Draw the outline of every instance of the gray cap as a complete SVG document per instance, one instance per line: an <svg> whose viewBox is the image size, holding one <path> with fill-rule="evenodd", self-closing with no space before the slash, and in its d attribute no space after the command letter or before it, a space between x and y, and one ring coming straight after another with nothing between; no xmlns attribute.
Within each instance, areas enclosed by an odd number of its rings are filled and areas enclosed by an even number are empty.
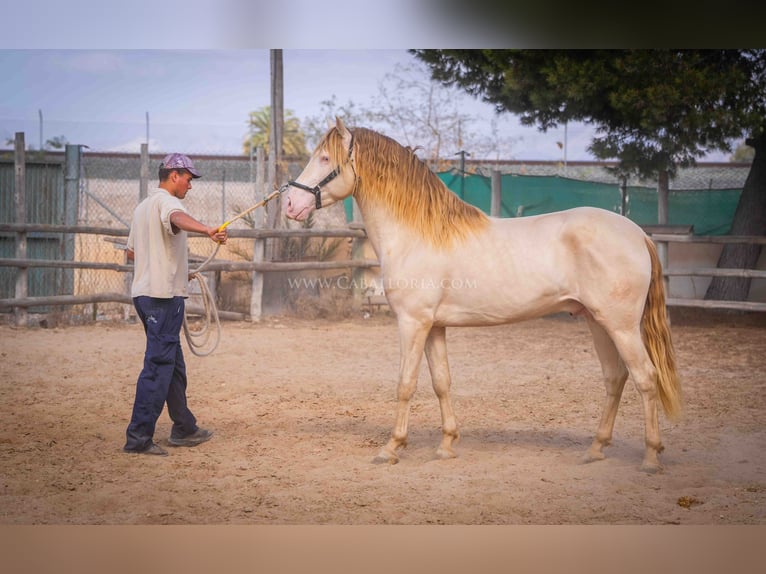
<svg viewBox="0 0 766 574"><path fill-rule="evenodd" d="M160 165L160 169L185 169L189 171L194 178L200 178L201 174L195 169L193 163L189 157L185 155L177 153L172 153L165 157Z"/></svg>

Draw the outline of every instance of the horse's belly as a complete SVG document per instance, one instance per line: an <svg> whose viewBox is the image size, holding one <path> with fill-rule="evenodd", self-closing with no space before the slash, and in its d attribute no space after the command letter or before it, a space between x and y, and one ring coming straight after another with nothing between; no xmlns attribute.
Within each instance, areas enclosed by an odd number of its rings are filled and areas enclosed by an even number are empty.
<svg viewBox="0 0 766 574"><path fill-rule="evenodd" d="M534 297L530 296L523 297L502 291L498 291L488 297L478 298L473 298L469 296L457 297L446 295L435 311L434 316L434 323L441 326L493 325L526 320L559 312L580 313L584 307L578 302L562 294L538 294Z"/></svg>

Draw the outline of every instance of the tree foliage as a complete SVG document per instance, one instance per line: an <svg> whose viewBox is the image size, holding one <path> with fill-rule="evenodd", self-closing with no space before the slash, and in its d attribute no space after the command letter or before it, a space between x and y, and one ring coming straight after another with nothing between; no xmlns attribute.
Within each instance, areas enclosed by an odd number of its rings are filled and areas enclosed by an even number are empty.
<svg viewBox="0 0 766 574"><path fill-rule="evenodd" d="M271 106L266 106L249 113L248 124L249 132L243 144L243 153L247 155L258 147L262 147L268 155L271 125ZM291 110L285 110L283 142L283 154L289 156L307 156L306 139L298 118L296 118Z"/></svg>
<svg viewBox="0 0 766 574"><path fill-rule="evenodd" d="M748 145L744 141L735 148L730 158L730 162L745 163L752 163L754 156L755 152L754 148Z"/></svg>
<svg viewBox="0 0 766 574"><path fill-rule="evenodd" d="M672 175L679 166L688 166L712 150L731 150L731 142L745 134L763 129L766 105L766 57L763 50L412 50L414 54L429 66L433 78L449 85L456 85L494 105L498 111L518 114L523 125L536 125L543 131L568 121L581 121L595 126L597 132L588 150L600 159L618 159L624 172L650 177L666 170Z"/></svg>

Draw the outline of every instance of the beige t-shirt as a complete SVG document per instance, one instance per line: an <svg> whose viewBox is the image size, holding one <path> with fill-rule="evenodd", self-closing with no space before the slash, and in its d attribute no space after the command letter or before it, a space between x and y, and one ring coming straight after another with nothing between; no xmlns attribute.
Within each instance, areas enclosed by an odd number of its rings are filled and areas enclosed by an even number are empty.
<svg viewBox="0 0 766 574"><path fill-rule="evenodd" d="M134 275L131 292L132 297L147 296L158 298L170 298L176 296L188 297L188 261L187 232L179 229L175 234L170 221L170 215L175 211L187 212L180 200L161 188L158 188L139 204L134 212L126 247L134 251Z"/></svg>

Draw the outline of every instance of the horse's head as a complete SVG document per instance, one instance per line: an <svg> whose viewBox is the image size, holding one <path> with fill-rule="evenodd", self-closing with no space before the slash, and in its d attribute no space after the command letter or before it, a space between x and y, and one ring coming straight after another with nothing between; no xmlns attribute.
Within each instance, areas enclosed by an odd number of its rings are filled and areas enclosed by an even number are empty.
<svg viewBox="0 0 766 574"><path fill-rule="evenodd" d="M356 175L353 154L353 136L340 119L336 117L336 125L327 132L317 147L310 160L296 180L288 182L288 187L283 205L285 214L288 218L302 221L306 219L313 210L330 205L352 194L356 184Z"/></svg>

